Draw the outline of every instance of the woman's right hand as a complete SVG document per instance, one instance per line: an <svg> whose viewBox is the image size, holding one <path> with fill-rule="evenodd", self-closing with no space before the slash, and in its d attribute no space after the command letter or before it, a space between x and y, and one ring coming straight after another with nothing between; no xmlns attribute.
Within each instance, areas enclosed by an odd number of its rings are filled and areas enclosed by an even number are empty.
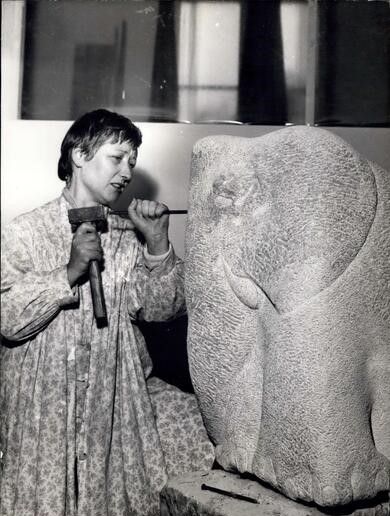
<svg viewBox="0 0 390 516"><path fill-rule="evenodd" d="M88 270L90 261L95 260L101 261L103 257L103 252L101 246L100 237L93 224L87 222L80 224L80 225L75 232L72 243L70 258L67 268L68 278L70 286L73 287L78 281Z"/></svg>

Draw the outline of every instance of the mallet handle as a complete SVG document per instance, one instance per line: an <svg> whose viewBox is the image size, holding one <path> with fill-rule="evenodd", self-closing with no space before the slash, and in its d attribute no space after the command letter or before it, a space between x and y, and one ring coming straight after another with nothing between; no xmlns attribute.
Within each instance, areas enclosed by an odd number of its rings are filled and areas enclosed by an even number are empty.
<svg viewBox="0 0 390 516"><path fill-rule="evenodd" d="M94 314L97 321L101 320L103 321L107 319L107 314L105 305L103 289L100 268L98 260L91 260L89 264L89 276L90 284L93 306Z"/></svg>

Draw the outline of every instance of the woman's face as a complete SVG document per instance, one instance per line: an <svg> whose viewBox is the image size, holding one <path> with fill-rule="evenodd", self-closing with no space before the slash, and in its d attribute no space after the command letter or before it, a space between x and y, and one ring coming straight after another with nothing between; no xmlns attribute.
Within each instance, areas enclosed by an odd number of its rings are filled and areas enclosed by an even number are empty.
<svg viewBox="0 0 390 516"><path fill-rule="evenodd" d="M75 189L76 196L78 197L78 204L87 205L99 204L108 205L117 200L132 177L137 158L137 149L133 147L131 143L127 142L115 143L108 141L100 146L92 158L87 160L84 154L80 153L77 167L73 174L70 187Z"/></svg>

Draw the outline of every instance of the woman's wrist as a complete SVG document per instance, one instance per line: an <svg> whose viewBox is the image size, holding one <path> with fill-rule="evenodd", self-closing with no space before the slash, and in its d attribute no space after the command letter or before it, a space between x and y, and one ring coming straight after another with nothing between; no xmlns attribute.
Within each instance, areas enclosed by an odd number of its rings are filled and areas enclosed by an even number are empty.
<svg viewBox="0 0 390 516"><path fill-rule="evenodd" d="M162 238L156 239L146 240L146 244L148 253L151 255L162 255L168 252L169 248L169 241L167 236Z"/></svg>

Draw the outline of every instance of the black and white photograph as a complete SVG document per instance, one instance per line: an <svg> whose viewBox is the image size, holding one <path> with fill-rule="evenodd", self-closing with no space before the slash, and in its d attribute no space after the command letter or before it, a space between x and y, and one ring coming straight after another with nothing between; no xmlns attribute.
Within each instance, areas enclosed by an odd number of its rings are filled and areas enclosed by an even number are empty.
<svg viewBox="0 0 390 516"><path fill-rule="evenodd" d="M390 0L1 0L1 329L0 352L0 516L390 516Z"/></svg>

